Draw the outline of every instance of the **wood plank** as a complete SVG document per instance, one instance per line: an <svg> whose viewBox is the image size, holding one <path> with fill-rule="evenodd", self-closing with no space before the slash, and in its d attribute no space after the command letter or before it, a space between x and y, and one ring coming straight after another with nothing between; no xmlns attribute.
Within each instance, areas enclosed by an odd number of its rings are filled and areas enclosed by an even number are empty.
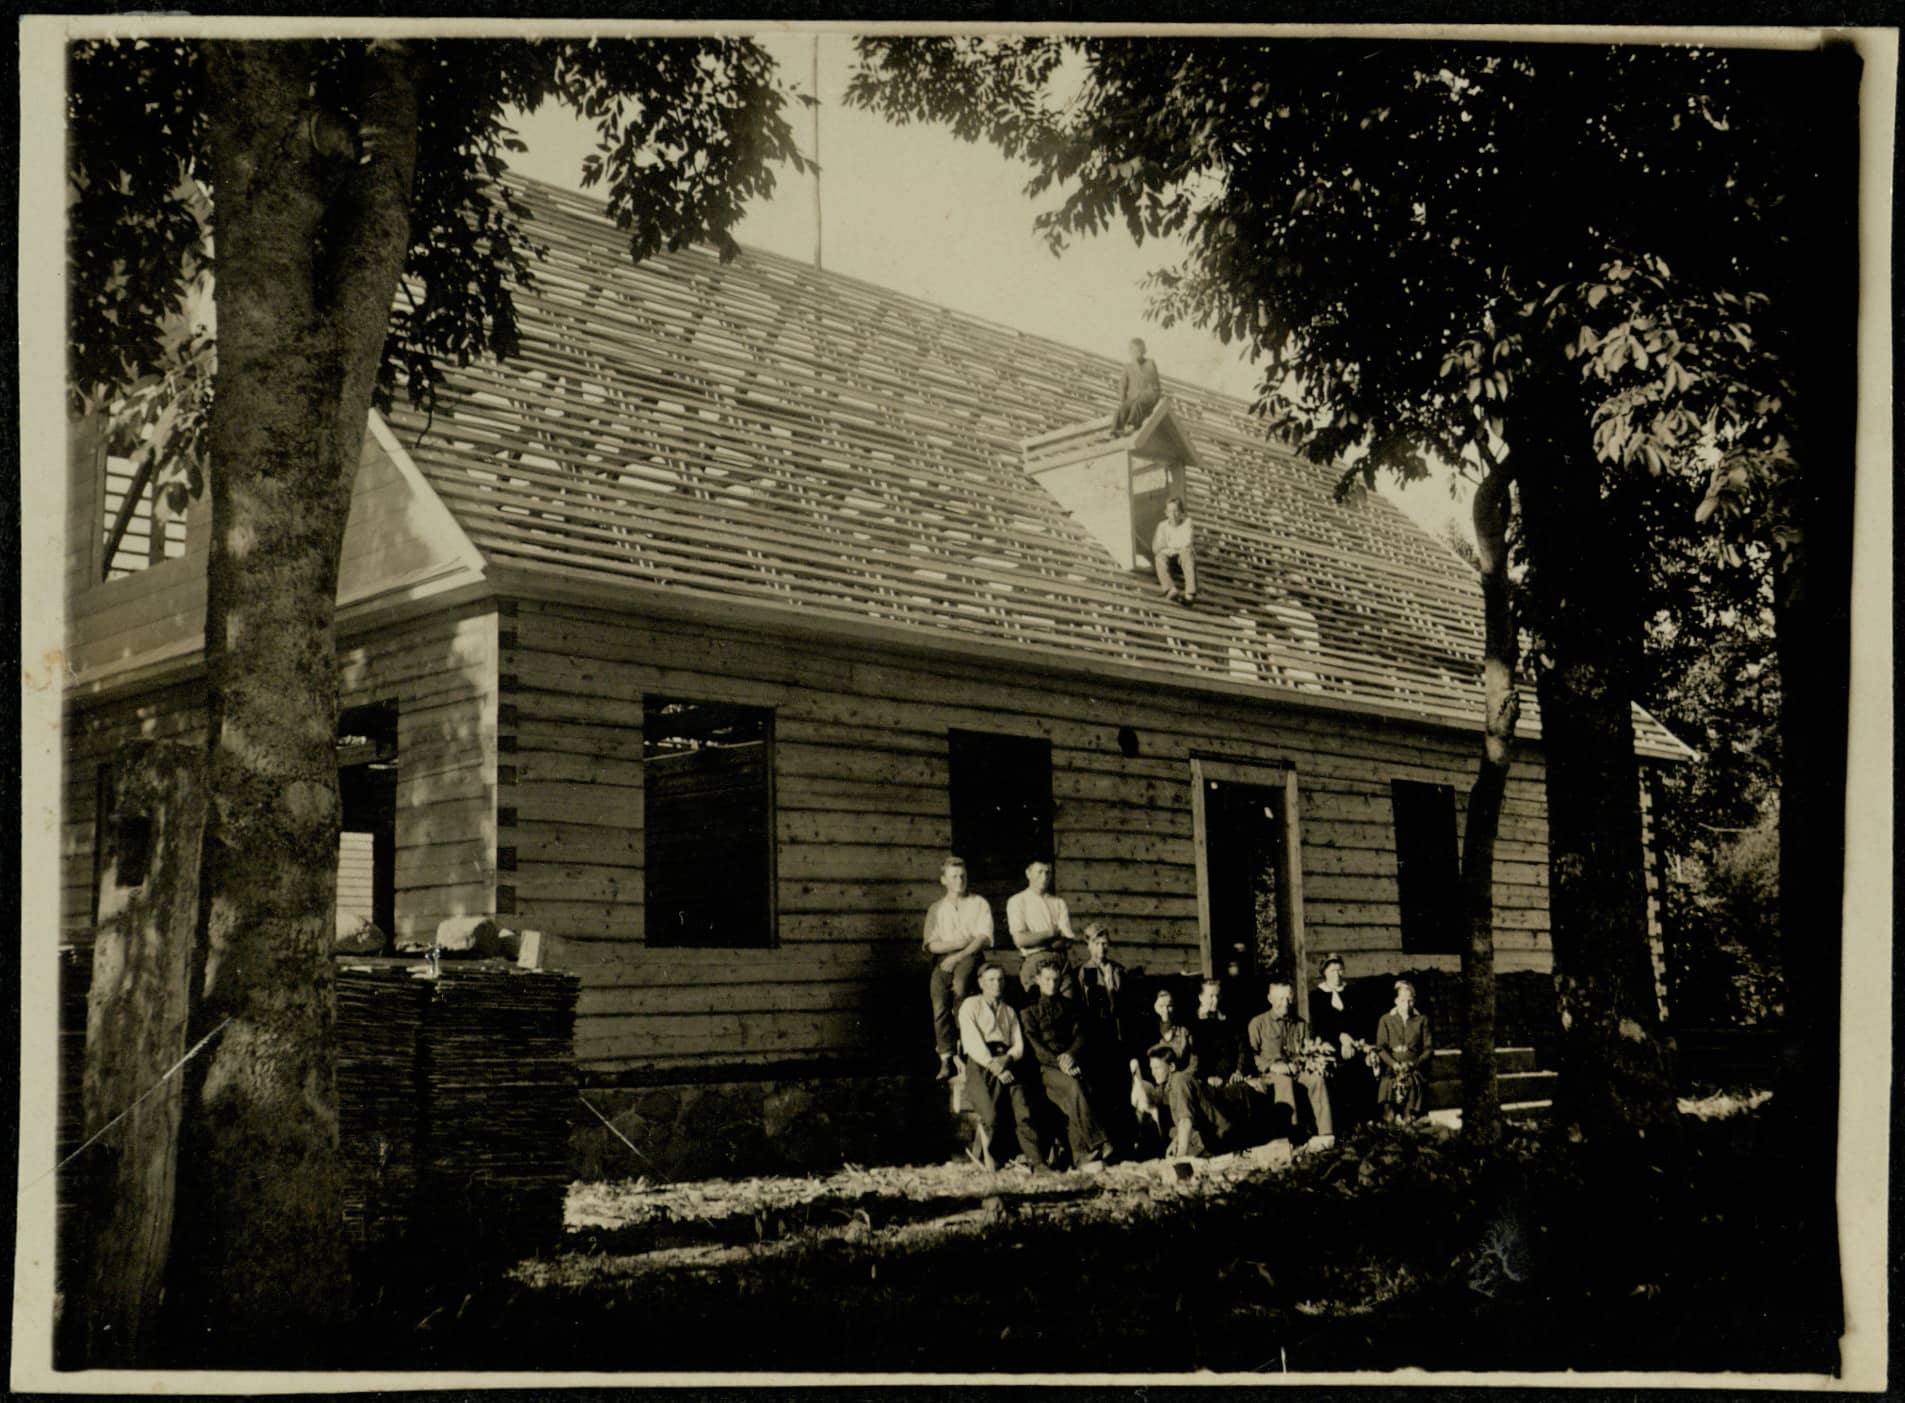
<svg viewBox="0 0 1905 1403"><path fill-rule="evenodd" d="M535 714L522 714L520 706L516 720L505 729L515 740L518 755L550 757L574 757L580 760L600 760L639 765L643 757L643 739L639 727L551 720ZM552 772L550 778L561 778L560 774Z"/></svg>
<svg viewBox="0 0 1905 1403"><path fill-rule="evenodd" d="M664 665L675 671L699 671L714 680L740 674L757 680L810 688L850 686L850 666L837 653L764 635L720 628L689 628L650 620L638 614L619 615L526 599L519 604L516 625L519 648L581 659L594 659L639 666Z"/></svg>
<svg viewBox="0 0 1905 1403"><path fill-rule="evenodd" d="M786 843L779 849L779 874L781 881L884 879L934 884L947 848L943 843L909 845L896 843ZM863 836L885 830L870 824L861 829Z"/></svg>
<svg viewBox="0 0 1905 1403"><path fill-rule="evenodd" d="M929 815L945 820L950 831L950 799L945 785L904 785L874 781L777 774L777 801L784 811L844 811L862 813Z"/></svg>
<svg viewBox="0 0 1905 1403"><path fill-rule="evenodd" d="M399 851L427 844L459 841L472 838L494 841L496 829L493 804L485 800L464 799L442 804L423 804L399 807L396 816L396 839Z"/></svg>
<svg viewBox="0 0 1905 1403"><path fill-rule="evenodd" d="M640 788L643 772L639 758L632 761L596 754L584 749L590 742L585 738L579 739L575 751L567 753L523 746L519 735L517 747L509 763L515 767L519 789L535 785L623 788Z"/></svg>
<svg viewBox="0 0 1905 1403"><path fill-rule="evenodd" d="M935 867L951 846L952 838L949 818L907 813L883 813L875 809L791 810L783 804L776 816L778 840L786 845L843 843L875 833L884 841L906 848L929 849L935 854L931 860Z"/></svg>
<svg viewBox="0 0 1905 1403"><path fill-rule="evenodd" d="M609 865L640 869L644 858L644 845L641 830L571 822L535 821L515 829L519 865L573 863Z"/></svg>
<svg viewBox="0 0 1905 1403"><path fill-rule="evenodd" d="M638 833L643 828L645 808L642 789L618 785L540 784L516 784L498 790L498 804L515 809L518 827L546 824L625 830Z"/></svg>
<svg viewBox="0 0 1905 1403"><path fill-rule="evenodd" d="M641 693L637 690L633 699L604 695L579 695L565 691L545 690L525 681L522 674L508 674L518 678L518 684L500 695L501 700L511 705L522 720L535 720L544 725L567 724L626 727L639 736L645 713Z"/></svg>

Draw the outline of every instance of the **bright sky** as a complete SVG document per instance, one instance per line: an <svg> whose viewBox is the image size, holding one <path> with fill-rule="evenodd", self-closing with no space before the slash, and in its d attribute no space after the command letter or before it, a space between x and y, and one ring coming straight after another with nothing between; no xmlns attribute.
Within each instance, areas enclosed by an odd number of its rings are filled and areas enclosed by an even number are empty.
<svg viewBox="0 0 1905 1403"><path fill-rule="evenodd" d="M1146 274L1177 262L1180 243L1136 245L1121 227L1052 255L1032 227L1035 214L1057 202L1049 193L1036 203L1023 193L1030 167L1008 161L989 145L966 145L936 126L898 127L843 103L853 59L851 35L819 35L821 236L824 266L944 306L1122 360L1127 340L1140 335L1164 373L1250 400L1258 375L1235 348L1187 325L1166 329L1144 319ZM809 261L815 252L814 180L783 169L774 198L752 206L735 234L741 243ZM529 150L513 163L530 176L578 190L582 159L594 148L594 129L555 103L515 122ZM781 34L762 38L789 84L807 92L814 59L813 35ZM1383 488L1431 531L1451 512L1446 485L1432 481L1407 490ZM803 106L792 115L803 152L812 153L811 111Z"/></svg>

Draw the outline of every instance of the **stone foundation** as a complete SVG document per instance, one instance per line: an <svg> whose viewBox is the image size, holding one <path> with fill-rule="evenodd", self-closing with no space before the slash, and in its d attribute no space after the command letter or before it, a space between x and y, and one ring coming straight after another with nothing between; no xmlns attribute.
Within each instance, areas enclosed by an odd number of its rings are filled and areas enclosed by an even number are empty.
<svg viewBox="0 0 1905 1403"><path fill-rule="evenodd" d="M571 1167L579 1180L612 1180L646 1176L674 1180L831 1170L845 1163L865 1165L940 1162L963 1152L946 1088L922 1076L837 1072L770 1079L626 1087L584 1087L581 1096L636 1148L634 1152L586 1108L578 1108L571 1141Z"/></svg>

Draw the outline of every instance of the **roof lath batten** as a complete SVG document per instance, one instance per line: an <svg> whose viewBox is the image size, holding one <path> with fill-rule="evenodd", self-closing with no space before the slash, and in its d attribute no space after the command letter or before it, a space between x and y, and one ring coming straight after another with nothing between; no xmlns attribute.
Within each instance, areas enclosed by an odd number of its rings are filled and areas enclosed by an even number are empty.
<svg viewBox="0 0 1905 1403"><path fill-rule="evenodd" d="M1121 568L1026 475L1022 442L1112 411L1117 362L773 255L750 253L727 265L698 249L628 265L625 241L587 199L525 183L533 236L551 251L518 301L524 349L510 364L457 371L431 423L399 414L412 455L482 550L531 571L595 576L646 597L734 598L840 620L875 618L934 637L963 637L1274 695L1304 694L1473 728L1480 713L1480 592L1465 566L1385 503L1336 504L1332 470L1276 449L1243 403L1170 380L1166 392L1199 451L1188 480L1200 531L1198 609L1163 604L1153 583Z"/></svg>

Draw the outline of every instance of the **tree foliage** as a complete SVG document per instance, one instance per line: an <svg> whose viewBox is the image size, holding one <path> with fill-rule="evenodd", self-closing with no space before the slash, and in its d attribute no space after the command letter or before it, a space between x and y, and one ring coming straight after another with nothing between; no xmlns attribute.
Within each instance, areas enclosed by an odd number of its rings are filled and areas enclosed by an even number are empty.
<svg viewBox="0 0 1905 1403"><path fill-rule="evenodd" d="M375 404L386 407L399 393L428 410L448 368L518 350L513 289L532 283L541 253L523 205L503 182L510 156L524 149L507 116L558 101L597 126L598 148L584 163L583 184L602 186L634 259L705 241L729 258L738 250L729 231L749 201L772 196L777 164L806 170L784 112L788 100L764 49L740 39L535 41L415 40L403 45L418 86L417 154L403 282L377 369ZM187 40L91 40L73 46L69 75L70 399L75 412L105 406L113 415L117 447L158 460L169 481L199 491L204 421L215 379L214 198L207 166L205 45ZM305 46L311 100L299 138L340 158L345 169L374 160L383 135L360 124L370 44L341 40Z"/></svg>
<svg viewBox="0 0 1905 1403"><path fill-rule="evenodd" d="M896 118L938 120L1033 164L1028 194L1061 196L1036 219L1055 248L1120 222L1137 238L1181 237L1189 255L1154 277L1158 315L1191 321L1248 347L1264 367L1259 408L1310 457L1417 477L1430 454L1472 463L1471 444L1504 446L1504 415L1516 381L1545 359L1571 362L1596 417L1596 447L1605 462L1659 471L1700 449L1773 448L1783 405L1766 304L1803 205L1807 131L1777 78L1782 57L1665 46L1578 47L1328 40L980 40L865 39L849 99Z"/></svg>

